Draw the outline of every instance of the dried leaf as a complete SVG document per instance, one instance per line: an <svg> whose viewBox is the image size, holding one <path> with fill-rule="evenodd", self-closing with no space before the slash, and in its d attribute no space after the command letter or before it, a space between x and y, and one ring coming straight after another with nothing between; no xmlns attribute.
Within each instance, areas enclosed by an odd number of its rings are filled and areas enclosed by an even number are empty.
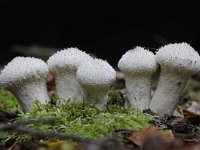
<svg viewBox="0 0 200 150"><path fill-rule="evenodd" d="M173 135L171 130L164 131L160 130L158 130L155 126L151 126L143 130L137 132L132 135L132 136L126 138L131 141L135 144L141 146L142 146L146 138L149 138L158 137L164 141L165 142L171 142L173 139Z"/></svg>
<svg viewBox="0 0 200 150"><path fill-rule="evenodd" d="M189 132L189 129L191 124L189 120L185 118L177 117L173 116L169 118L168 118L166 122L166 125L175 132L178 133L185 133Z"/></svg>
<svg viewBox="0 0 200 150"><path fill-rule="evenodd" d="M200 122L200 115L197 114L193 112L189 111L185 109L183 109L183 113L184 117L185 118L189 120L190 120L191 123L195 125L199 124Z"/></svg>

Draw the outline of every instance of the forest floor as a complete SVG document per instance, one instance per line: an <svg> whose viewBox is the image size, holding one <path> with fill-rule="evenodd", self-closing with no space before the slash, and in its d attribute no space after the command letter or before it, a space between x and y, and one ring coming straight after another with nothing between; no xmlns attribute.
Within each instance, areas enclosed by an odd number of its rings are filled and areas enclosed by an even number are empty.
<svg viewBox="0 0 200 150"><path fill-rule="evenodd" d="M148 150L152 149L157 150L193 150L200 149L200 75L194 75L188 82L180 99L174 115L170 117L165 117L161 118L149 110L144 111L143 113L133 109L124 109L121 107L123 104L123 91L124 82L123 78L119 77L116 83L113 84L115 90L110 95L109 100L110 104L107 108L107 110L102 111L89 107L83 105L57 106L54 104L55 96L55 84L53 78L50 76L48 80L48 86L49 94L54 97L48 105L43 105L36 103L33 111L27 114L22 113L18 103L14 96L9 92L2 90L0 92L0 149L19 150Z"/></svg>

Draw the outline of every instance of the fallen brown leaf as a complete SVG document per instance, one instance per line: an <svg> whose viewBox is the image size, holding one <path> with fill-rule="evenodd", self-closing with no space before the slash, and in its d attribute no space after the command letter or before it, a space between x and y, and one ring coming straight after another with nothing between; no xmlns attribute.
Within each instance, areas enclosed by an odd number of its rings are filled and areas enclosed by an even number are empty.
<svg viewBox="0 0 200 150"><path fill-rule="evenodd" d="M197 101L193 101L189 103L191 104L190 105L189 107L179 106L178 107L179 112L183 115L184 118L189 120L193 125L197 125L200 124L200 103L196 102Z"/></svg>
<svg viewBox="0 0 200 150"><path fill-rule="evenodd" d="M151 126L143 130L136 132L132 135L126 138L131 141L135 144L141 146L142 146L145 140L145 139L150 138L157 137L161 139L165 142L167 143L172 141L174 138L171 130L158 130L155 126Z"/></svg>
<svg viewBox="0 0 200 150"><path fill-rule="evenodd" d="M188 119L180 117L173 116L169 118L168 118L166 122L166 124L168 127L169 128L173 130L173 132L180 133L188 133L189 131L189 129L191 125L190 121Z"/></svg>
<svg viewBox="0 0 200 150"><path fill-rule="evenodd" d="M200 122L200 115L197 114L193 112L189 111L185 109L183 109L183 113L184 117L185 118L189 120L190 120L191 123L195 125L199 124Z"/></svg>

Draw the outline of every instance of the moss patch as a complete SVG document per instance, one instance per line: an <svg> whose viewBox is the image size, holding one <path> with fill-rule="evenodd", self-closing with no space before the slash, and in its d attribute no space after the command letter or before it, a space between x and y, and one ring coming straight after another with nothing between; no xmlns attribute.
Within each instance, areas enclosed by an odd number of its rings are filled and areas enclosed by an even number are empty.
<svg viewBox="0 0 200 150"><path fill-rule="evenodd" d="M0 89L0 110L2 111L9 112L18 110L22 110L21 109L17 100L13 94L8 91L7 91Z"/></svg>
<svg viewBox="0 0 200 150"><path fill-rule="evenodd" d="M92 107L86 106L83 104L63 104L58 106L50 104L43 105L38 102L36 102L32 111L28 113L24 114L20 114L20 115L17 119L18 122L24 122L32 120L38 121L36 120L54 120L55 122L51 124L35 123L29 123L26 127L43 131L47 131L62 132L77 135L84 137L95 139L107 135L112 135L115 129L124 128L130 128L136 130L140 130L145 128L149 126L149 121L153 118L150 115L142 113L136 109L125 109L119 106L115 105L108 105L106 110L100 110ZM31 138L23 135L17 135L13 133L6 134L0 131L0 141L6 140L7 138L12 136L19 142L24 141Z"/></svg>

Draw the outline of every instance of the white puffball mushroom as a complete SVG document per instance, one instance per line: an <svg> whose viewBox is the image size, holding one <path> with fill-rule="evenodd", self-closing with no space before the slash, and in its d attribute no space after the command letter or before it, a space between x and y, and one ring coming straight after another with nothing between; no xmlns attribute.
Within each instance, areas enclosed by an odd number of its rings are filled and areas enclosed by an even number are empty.
<svg viewBox="0 0 200 150"><path fill-rule="evenodd" d="M150 105L150 109L154 112L161 116L167 115L170 116L173 114L182 92L190 76L195 72L199 71L200 67L200 57L199 55L189 44L185 43L181 43L177 44L169 44L160 48L157 52L156 55L156 59L159 64L160 64L161 70L160 76L157 88L151 101Z"/></svg>
<svg viewBox="0 0 200 150"><path fill-rule="evenodd" d="M77 69L81 63L82 64L85 61L89 61L93 59L91 56L82 51L77 48L69 48L59 51L50 57L47 62L50 72L54 75L56 84L56 92L59 97L66 100L70 100L70 102L74 102L76 99L76 102L82 102L83 98L83 92L81 87L77 79L76 75Z"/></svg>
<svg viewBox="0 0 200 150"><path fill-rule="evenodd" d="M77 75L78 80L83 88L85 94L85 98L84 99L86 104L88 104L92 105L97 108L102 109L104 109L107 103L109 89L110 90L111 83L115 80L116 76L116 72L113 68L113 67L108 64L109 63L100 59L94 59L93 61L84 63L78 68Z"/></svg>
<svg viewBox="0 0 200 150"><path fill-rule="evenodd" d="M5 66L0 75L0 85L7 90L14 94L18 100L24 112L28 112L30 111L33 104L36 100L40 101L41 103L45 103L45 101L49 99L46 83L47 76L49 71L48 72L48 67L46 63L40 59L31 57L15 57L14 59Z"/></svg>
<svg viewBox="0 0 200 150"><path fill-rule="evenodd" d="M141 47L137 46L137 47L133 49L126 52L121 58L118 63L118 68L124 73L125 77L125 84L127 92L126 95L128 102L126 99L126 104L125 102L126 107L135 107L142 111L146 109L149 109L150 98L151 94L151 84L152 74L156 71L157 65L155 57L155 55L151 52Z"/></svg>

